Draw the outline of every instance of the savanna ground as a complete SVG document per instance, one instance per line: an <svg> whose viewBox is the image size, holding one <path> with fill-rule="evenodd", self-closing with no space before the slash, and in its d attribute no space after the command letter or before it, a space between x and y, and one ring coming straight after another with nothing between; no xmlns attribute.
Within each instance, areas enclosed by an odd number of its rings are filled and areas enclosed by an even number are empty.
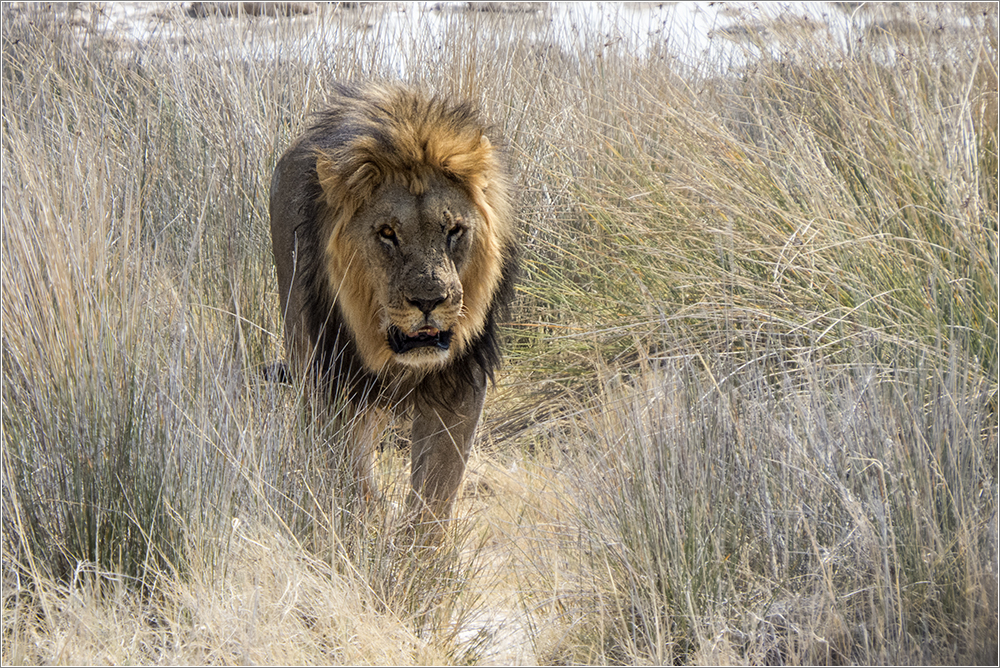
<svg viewBox="0 0 1000 668"><path fill-rule="evenodd" d="M507 13L441 10L432 33L393 32L387 18L397 7L325 8L305 17L188 16L169 8L138 38L103 27L99 5L3 7L2 245L3 663L163 664L304 663L591 663L996 664L997 653L997 5L828 5L846 34L796 14L746 9L735 27L716 33L738 58L693 58L665 37L638 51L613 33L549 20L551 9ZM488 404L450 541L419 564L393 540L406 478L405 434L388 434L378 468L385 497L375 511L359 516L340 494L339 432L312 420L304 388L264 382L257 369L284 354L266 211L269 180L275 161L337 79L399 78L482 105L518 179L525 268L512 321L505 326L508 361Z"/></svg>

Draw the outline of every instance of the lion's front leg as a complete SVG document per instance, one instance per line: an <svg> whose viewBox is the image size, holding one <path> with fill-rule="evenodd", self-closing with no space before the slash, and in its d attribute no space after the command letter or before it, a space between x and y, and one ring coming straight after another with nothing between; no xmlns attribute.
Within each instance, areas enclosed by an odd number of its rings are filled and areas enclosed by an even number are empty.
<svg viewBox="0 0 1000 668"><path fill-rule="evenodd" d="M364 406L356 414L350 424L347 451L352 478L355 483L360 486L360 493L366 507L371 507L377 496L377 489L374 478L373 457L388 423L388 413L379 407Z"/></svg>
<svg viewBox="0 0 1000 668"><path fill-rule="evenodd" d="M460 486L476 428L482 411L486 388L486 378L480 375L473 383L440 393L427 391L415 397L411 452L411 488L409 506L417 528L437 535L443 522L449 519L451 508ZM444 396L450 397L448 401L441 401Z"/></svg>

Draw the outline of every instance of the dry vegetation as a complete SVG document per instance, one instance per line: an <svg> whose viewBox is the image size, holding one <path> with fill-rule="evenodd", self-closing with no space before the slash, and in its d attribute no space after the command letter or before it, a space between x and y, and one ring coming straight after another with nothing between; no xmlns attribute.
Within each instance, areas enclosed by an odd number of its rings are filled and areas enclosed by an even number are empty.
<svg viewBox="0 0 1000 668"><path fill-rule="evenodd" d="M665 44L637 56L620 41L532 13L442 12L437 33L395 34L380 7L330 9L305 17L170 17L154 35L133 41L63 7L3 8L2 444L3 450L3 663L380 663L997 663L997 7L951 3L945 9L853 8L849 45L813 22L754 15L716 39L741 40L745 63L691 62ZM520 184L525 266L504 374L491 398L450 543L420 563L393 542L407 461L392 433L380 461L384 508L360 517L340 494L339 432L314 420L302 388L264 383L257 369L283 353L267 222L267 189L274 162L336 79L399 77L482 105L505 141Z"/></svg>

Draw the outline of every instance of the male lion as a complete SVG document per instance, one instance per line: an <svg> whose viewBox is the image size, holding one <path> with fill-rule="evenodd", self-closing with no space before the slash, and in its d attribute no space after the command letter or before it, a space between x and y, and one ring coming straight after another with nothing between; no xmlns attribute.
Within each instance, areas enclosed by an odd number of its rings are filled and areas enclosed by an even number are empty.
<svg viewBox="0 0 1000 668"><path fill-rule="evenodd" d="M437 524L447 518L460 484L486 392L500 358L496 327L512 297L517 256L507 177L476 113L469 105L431 97L398 85L339 86L329 106L281 158L273 175L270 192L271 233L291 370L309 374L329 396L345 398L354 414L350 448L352 464L366 496L371 495L371 457L379 433L392 413L412 415L410 508L415 522Z"/></svg>

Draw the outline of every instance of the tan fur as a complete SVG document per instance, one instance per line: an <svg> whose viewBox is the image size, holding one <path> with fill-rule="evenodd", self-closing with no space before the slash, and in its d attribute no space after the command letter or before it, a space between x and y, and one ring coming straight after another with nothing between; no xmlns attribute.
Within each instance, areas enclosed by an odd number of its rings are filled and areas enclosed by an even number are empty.
<svg viewBox="0 0 1000 668"><path fill-rule="evenodd" d="M398 86L372 85L342 89L316 123L286 152L276 168L271 191L272 232L289 352L297 369L316 359L325 375L342 384L359 412L370 406L404 403L414 416L413 505L422 518L439 518L450 509L481 410L486 381L498 359L494 323L509 298L516 262L515 234L505 170L472 108Z"/></svg>

